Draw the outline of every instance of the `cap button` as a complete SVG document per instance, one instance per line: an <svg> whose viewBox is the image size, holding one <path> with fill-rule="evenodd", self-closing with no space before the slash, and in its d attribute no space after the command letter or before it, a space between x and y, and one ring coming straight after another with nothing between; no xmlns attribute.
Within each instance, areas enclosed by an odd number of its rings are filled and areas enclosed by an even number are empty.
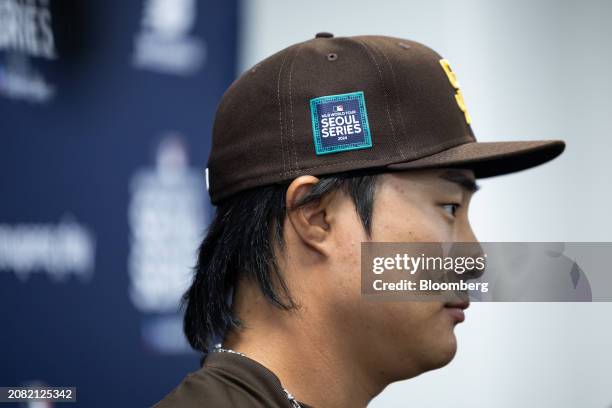
<svg viewBox="0 0 612 408"><path fill-rule="evenodd" d="M315 38L332 38L333 36L333 34L328 32L318 32L320 33L316 33Z"/></svg>

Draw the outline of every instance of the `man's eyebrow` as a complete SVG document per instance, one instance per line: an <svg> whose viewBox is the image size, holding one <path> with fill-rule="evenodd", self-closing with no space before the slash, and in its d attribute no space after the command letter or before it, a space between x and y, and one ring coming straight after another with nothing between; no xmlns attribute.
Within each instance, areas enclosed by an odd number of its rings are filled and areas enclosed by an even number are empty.
<svg viewBox="0 0 612 408"><path fill-rule="evenodd" d="M471 193L475 193L477 191L481 188L476 182L473 178L467 175L463 172L456 170L448 170L441 174L440 175L441 178L459 185L465 190Z"/></svg>

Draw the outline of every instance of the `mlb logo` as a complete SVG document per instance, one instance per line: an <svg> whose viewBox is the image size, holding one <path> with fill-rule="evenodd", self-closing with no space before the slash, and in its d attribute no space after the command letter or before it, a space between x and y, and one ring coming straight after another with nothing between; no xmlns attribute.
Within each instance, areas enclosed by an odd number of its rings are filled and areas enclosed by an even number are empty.
<svg viewBox="0 0 612 408"><path fill-rule="evenodd" d="M336 112L340 112L344 111L344 109L343 105L338 105L334 107L334 111Z"/></svg>

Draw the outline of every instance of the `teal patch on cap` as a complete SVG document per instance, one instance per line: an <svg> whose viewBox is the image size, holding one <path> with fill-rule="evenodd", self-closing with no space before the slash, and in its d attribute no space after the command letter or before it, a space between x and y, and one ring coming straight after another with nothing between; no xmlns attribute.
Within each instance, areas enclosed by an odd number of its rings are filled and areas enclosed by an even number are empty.
<svg viewBox="0 0 612 408"><path fill-rule="evenodd" d="M363 91L349 93L319 97L310 99L314 143L317 155L333 153L343 151L370 148L372 143Z"/></svg>

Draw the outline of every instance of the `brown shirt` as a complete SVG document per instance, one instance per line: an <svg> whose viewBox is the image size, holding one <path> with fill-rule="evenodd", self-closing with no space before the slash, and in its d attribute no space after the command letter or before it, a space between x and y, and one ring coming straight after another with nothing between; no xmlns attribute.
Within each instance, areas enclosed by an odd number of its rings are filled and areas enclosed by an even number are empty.
<svg viewBox="0 0 612 408"><path fill-rule="evenodd" d="M202 368L187 375L179 385L153 407L156 408L168 408L172 407L187 408L263 407L268 408L292 408L292 405L283 389L280 381L274 373L259 363L247 357L232 353L222 352L211 352L206 357ZM312 407L298 401L301 407L308 408Z"/></svg>

